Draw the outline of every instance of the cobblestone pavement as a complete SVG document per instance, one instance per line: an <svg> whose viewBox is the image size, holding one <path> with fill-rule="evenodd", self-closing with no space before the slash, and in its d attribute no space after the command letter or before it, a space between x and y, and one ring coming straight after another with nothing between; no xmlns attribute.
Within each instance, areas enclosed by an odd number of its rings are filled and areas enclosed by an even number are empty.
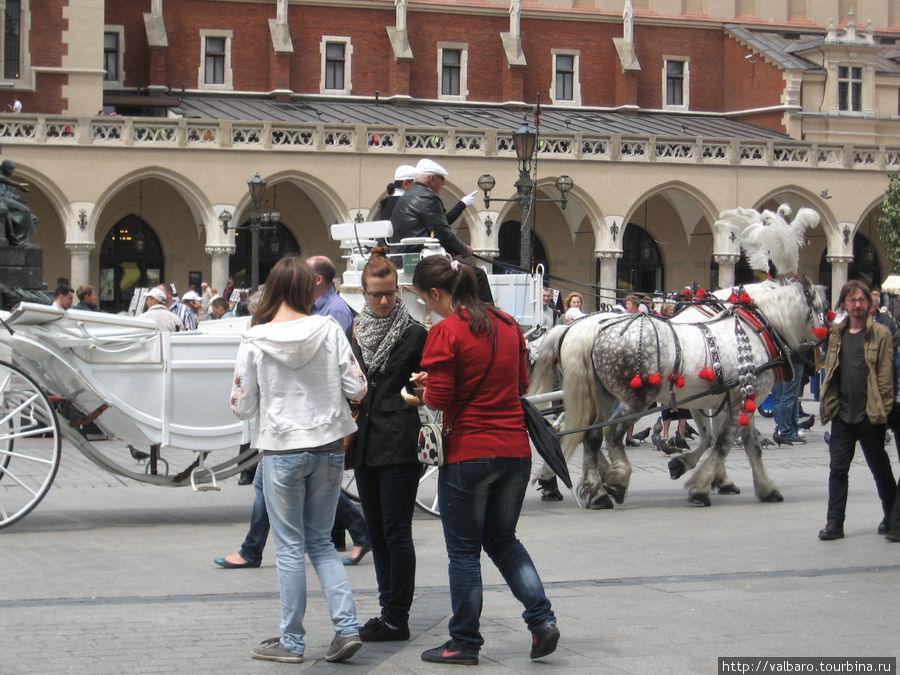
<svg viewBox="0 0 900 675"><path fill-rule="evenodd" d="M626 502L612 511L578 510L569 494L562 503L542 503L536 491L528 493L518 533L534 559L558 616L562 639L556 653L538 663L528 660L529 637L516 602L489 561L484 561L485 598L482 625L485 640L480 667L484 672L603 673L714 673L720 656L898 656L897 626L900 622L900 546L874 534L881 515L872 478L860 454L853 463L845 540L820 543L815 535L824 522L828 452L818 425L806 446L764 450L765 465L786 498L782 504L761 504L754 497L747 461L738 450L728 460L729 471L743 494L713 497L712 508L688 505L683 480L669 480L665 458L646 445L629 450L634 469ZM449 608L446 561L439 519L417 512L413 530L419 559L409 642L366 645L348 665L325 664L324 655L332 636L325 605L311 568L306 662L299 667L251 660L249 650L261 639L277 635L280 611L271 541L261 569L228 571L213 566L212 558L234 552L246 530L253 490L228 479L220 492L193 493L188 489L164 489L115 478L67 447L57 479L43 502L27 518L0 532L0 673L216 673L323 672L428 673L446 670L420 661L420 652L445 640ZM378 613L371 556L348 571L362 622ZM760 420L761 430L771 436L771 420Z"/></svg>

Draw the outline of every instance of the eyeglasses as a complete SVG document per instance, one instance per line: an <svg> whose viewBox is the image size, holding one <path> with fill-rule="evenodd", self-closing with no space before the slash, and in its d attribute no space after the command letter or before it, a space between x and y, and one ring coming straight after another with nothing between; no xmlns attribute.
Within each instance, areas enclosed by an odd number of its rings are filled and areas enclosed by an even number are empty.
<svg viewBox="0 0 900 675"><path fill-rule="evenodd" d="M371 297L377 301L379 301L384 298L391 299L398 293L395 289L391 291L382 291L380 292L376 291L374 292L364 291L365 294Z"/></svg>

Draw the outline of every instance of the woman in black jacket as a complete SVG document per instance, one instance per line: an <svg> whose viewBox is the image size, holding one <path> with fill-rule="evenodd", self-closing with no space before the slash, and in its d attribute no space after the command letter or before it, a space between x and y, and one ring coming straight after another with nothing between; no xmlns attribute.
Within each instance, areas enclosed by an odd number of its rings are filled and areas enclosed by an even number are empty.
<svg viewBox="0 0 900 675"><path fill-rule="evenodd" d="M416 559L412 538L412 520L418 483L423 468L415 456L420 423L417 410L403 401L400 390L408 384L412 373L418 370L427 334L425 328L411 318L403 301L399 298L397 269L386 256L386 248L375 248L363 272L362 281L366 304L353 328L352 347L369 380L368 393L361 403L353 461L360 500L369 529L382 615L368 621L359 631L363 641L405 640L409 638L408 617L413 597Z"/></svg>

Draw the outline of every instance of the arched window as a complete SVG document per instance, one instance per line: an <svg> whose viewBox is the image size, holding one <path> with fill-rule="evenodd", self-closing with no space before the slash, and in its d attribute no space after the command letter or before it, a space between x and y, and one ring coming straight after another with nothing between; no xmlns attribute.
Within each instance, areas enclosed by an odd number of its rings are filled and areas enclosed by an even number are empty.
<svg viewBox="0 0 900 675"><path fill-rule="evenodd" d="M517 221L505 221L500 227L498 235L498 241L499 253L496 260L512 265L518 266L520 262L521 223ZM545 269L545 274L551 272L545 249L540 239L532 232L532 256L536 265L543 264ZM499 267L493 267L493 274L502 274L506 271Z"/></svg>
<svg viewBox="0 0 900 675"><path fill-rule="evenodd" d="M261 230L259 234L259 282L263 283L276 262L286 255L301 253L300 248L295 238L287 228L279 222L274 230ZM229 261L229 276L234 282L236 288L249 288L250 284L251 258L251 233L249 229L249 220L234 232L236 249Z"/></svg>
<svg viewBox="0 0 900 675"><path fill-rule="evenodd" d="M646 230L636 225L629 223L624 231L622 241L623 255L617 265L617 287L644 294L648 294L665 289L664 269L661 254L655 241ZM597 278L600 279L600 260L597 264Z"/></svg>
<svg viewBox="0 0 900 675"><path fill-rule="evenodd" d="M141 218L133 213L123 218L110 229L103 242L100 253L100 286L98 290L101 310L108 312L118 312L128 310L134 289L158 285L164 278L164 258L160 241L151 227Z"/></svg>
<svg viewBox="0 0 900 675"><path fill-rule="evenodd" d="M854 236L853 247L853 259L848 268L848 279L858 279L863 281L871 287L878 287L883 280L876 250L870 240L863 235L858 233ZM827 251L822 254L819 269L819 283L830 287L832 282L832 264L826 260Z"/></svg>

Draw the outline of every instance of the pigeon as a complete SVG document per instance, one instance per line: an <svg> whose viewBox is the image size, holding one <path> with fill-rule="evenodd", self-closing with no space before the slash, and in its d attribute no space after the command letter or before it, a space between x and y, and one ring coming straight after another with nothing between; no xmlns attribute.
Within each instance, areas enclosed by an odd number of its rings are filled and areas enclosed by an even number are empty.
<svg viewBox="0 0 900 675"><path fill-rule="evenodd" d="M646 440L652 430L649 426L641 431L633 434L632 438L638 441L642 441Z"/></svg>
<svg viewBox="0 0 900 675"><path fill-rule="evenodd" d="M129 450L131 455L139 464L146 460L150 457L150 454L137 449L133 445L129 444L127 446Z"/></svg>

